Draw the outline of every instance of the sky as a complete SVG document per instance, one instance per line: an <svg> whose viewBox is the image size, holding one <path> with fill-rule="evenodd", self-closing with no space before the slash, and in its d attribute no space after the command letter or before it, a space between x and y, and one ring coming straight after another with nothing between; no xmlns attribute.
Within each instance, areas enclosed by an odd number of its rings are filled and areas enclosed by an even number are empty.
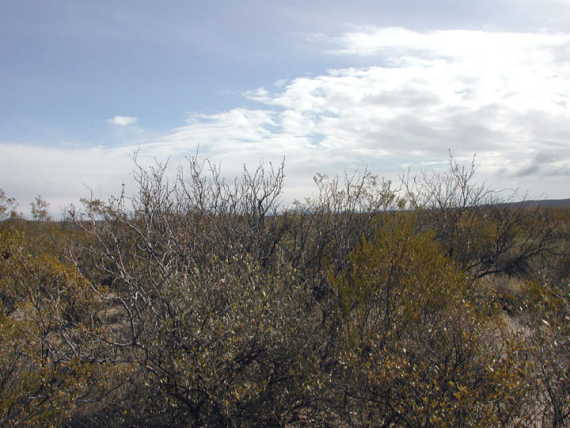
<svg viewBox="0 0 570 428"><path fill-rule="evenodd" d="M217 163L228 176L239 173L241 167L285 161L286 187L285 202L309 196L314 190L312 178L317 172L333 176L365 168L393 181L410 167L414 171L446 168L450 149L459 162L469 162L475 154L479 179L496 189L514 190L529 198L570 198L570 0L434 0L362 1L324 0L111 1L43 0L8 0L0 3L0 189L17 198L24 212L36 194L50 202L54 214L90 195L102 198L121 191L122 183L133 192L133 153L143 162L167 161L174 166L194 152Z"/></svg>

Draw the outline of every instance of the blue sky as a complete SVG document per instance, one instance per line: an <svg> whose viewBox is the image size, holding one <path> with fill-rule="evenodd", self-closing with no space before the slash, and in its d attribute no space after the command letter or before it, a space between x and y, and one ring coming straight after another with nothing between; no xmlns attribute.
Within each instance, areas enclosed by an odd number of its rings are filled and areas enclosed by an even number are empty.
<svg viewBox="0 0 570 428"><path fill-rule="evenodd" d="M120 189L121 182L131 186L132 154L138 149L144 159L177 160L196 150L219 162L230 176L245 163L253 164L286 158L289 199L310 194L313 173L342 174L343 170L366 167L391 179L407 167L428 168L444 166L449 148L462 161L476 153L482 179L499 188L517 188L533 197L569 198L570 168L570 0L421 1L257 1L110 1L22 0L4 2L0 7L0 187L19 200L23 210L36 193L44 196L57 211L93 191L101 198Z"/></svg>

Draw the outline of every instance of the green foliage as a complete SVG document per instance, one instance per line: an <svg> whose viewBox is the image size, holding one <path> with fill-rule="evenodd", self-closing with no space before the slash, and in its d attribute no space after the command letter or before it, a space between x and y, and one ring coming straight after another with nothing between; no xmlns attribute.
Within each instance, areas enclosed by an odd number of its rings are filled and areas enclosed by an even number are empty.
<svg viewBox="0 0 570 428"><path fill-rule="evenodd" d="M383 316L388 317L391 324L393 316L416 319L420 314L416 312L420 307L426 312L434 311L442 304L447 305L453 303L452 299L460 296L465 287L465 278L450 259L444 256L439 243L434 240L434 234L430 232L416 233L416 224L413 216L387 216L372 240L363 239L360 245L349 256L349 268L332 278L333 285L337 288L345 312L360 308L364 305L376 308L383 308ZM414 300L414 306L409 306L410 300Z"/></svg>
<svg viewBox="0 0 570 428"><path fill-rule="evenodd" d="M75 400L87 392L90 384L96 381L93 376L96 365L88 356L92 355L88 339L92 331L89 320L89 316L95 297L89 283L71 266L64 265L52 256L44 254L37 256L29 254L26 235L10 226L0 230L0 288L1 305L0 310L0 359L0 421L3 426L38 425L45 426L62 423L76 407Z"/></svg>
<svg viewBox="0 0 570 428"><path fill-rule="evenodd" d="M341 386L353 398L354 414L358 415L351 423L356 425L387 424L410 426L463 426L500 425L505 417L510 420L527 415L518 412L529 393L525 380L527 367L514 352L516 345L504 339L502 352L490 345L484 336L488 326L496 322L477 311L470 297L470 284L454 262L444 255L442 248L431 232L418 232L414 216L395 215L384 222L373 240L365 240L350 254L350 265L345 271L331 277L332 284L337 289L345 320L345 349L341 355L342 369ZM513 357L501 357L505 352L512 353Z"/></svg>

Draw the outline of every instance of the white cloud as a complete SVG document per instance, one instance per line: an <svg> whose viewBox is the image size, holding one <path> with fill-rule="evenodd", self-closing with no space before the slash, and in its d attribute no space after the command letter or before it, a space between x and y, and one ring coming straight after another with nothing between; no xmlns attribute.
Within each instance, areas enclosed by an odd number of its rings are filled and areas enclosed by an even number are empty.
<svg viewBox="0 0 570 428"><path fill-rule="evenodd" d="M498 33L478 31L442 31L422 33L396 28L368 28L360 32L352 32L329 38L337 55L367 57L370 66L335 69L321 75L279 81L276 86L249 91L244 96L258 104L257 108L236 108L209 115L191 115L185 124L140 146L142 156L152 159L176 159L199 148L201 154L221 163L227 174L238 173L244 163L255 165L262 161L278 162L286 156L289 199L303 197L312 190L311 177L317 171L333 174L349 169L366 166L393 179L403 167L411 165L444 165L450 147L459 158L468 160L476 152L484 179L496 186L528 190L533 197L568 197L567 183L570 172L570 34ZM116 190L121 180L126 180L133 165L129 155L138 148L134 145L108 149L31 149L23 156L21 147L6 145L0 160L0 170L15 178L10 184L31 197L49 184L50 189L67 189L64 198L75 200L86 193L83 183L100 188L102 193ZM113 123L124 126L137 119L115 116ZM24 179L25 170L37 172L32 178Z"/></svg>
<svg viewBox="0 0 570 428"><path fill-rule="evenodd" d="M451 147L460 158L468 159L476 152L486 178L502 186L527 188L536 193L544 191L544 180L551 182L546 190L561 197L567 193L563 175L570 171L570 153L567 149L570 134L570 34L488 32L478 31L441 31L422 33L399 28L368 28L360 32L352 32L329 38L336 54L366 56L375 64L367 67L337 69L316 77L302 77L283 82L276 88L261 88L245 93L246 97L267 107L255 110L240 109L206 117L178 129L160 141L165 147L174 142L180 147L189 142L198 142L212 154L229 160L232 165L239 160L271 158L284 152L292 165L313 166L312 171L366 165L389 172L402 165L442 161ZM558 152L555 161L541 154Z"/></svg>
<svg viewBox="0 0 570 428"><path fill-rule="evenodd" d="M398 27L386 27L380 28L366 27L358 31L349 32L336 36L325 38L330 43L337 45L329 52L340 54L346 54L366 56L382 54L392 56L399 54L404 54L404 59L432 59L437 58L450 61L459 59L470 60L485 59L491 57L503 64L516 60L523 60L525 56L531 55L529 61L546 58L548 52L542 48L561 46L568 43L568 35L559 33L535 33L493 32L462 30L446 30L440 31L418 32Z"/></svg>
<svg viewBox="0 0 570 428"><path fill-rule="evenodd" d="M114 117L108 120L108 122L114 125L119 126L126 126L133 125L137 122L137 118L136 117L128 116L114 116Z"/></svg>
<svg viewBox="0 0 570 428"><path fill-rule="evenodd" d="M0 168L3 172L2 188L19 201L20 209L26 212L34 195L40 194L50 203L53 214L59 215L65 206L71 203L77 204L80 198L89 197L91 190L98 197L105 198L109 195L121 191L121 183L132 184L131 173L133 167L132 156L135 150L133 146L121 148L68 146L51 147L12 143L1 143Z"/></svg>

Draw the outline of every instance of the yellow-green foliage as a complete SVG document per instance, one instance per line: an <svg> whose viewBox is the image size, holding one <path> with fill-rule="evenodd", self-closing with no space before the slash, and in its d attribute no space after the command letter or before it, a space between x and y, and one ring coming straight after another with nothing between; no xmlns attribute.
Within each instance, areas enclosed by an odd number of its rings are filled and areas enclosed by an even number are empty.
<svg viewBox="0 0 570 428"><path fill-rule="evenodd" d="M460 302L466 290L465 276L457 269L452 261L443 255L439 245L430 232L415 233L415 220L410 216L395 216L387 219L372 240L363 240L349 257L349 268L337 275L331 275L332 284L338 291L344 314L355 319L362 329L367 325L374 330L378 329L373 324L381 321L385 327L402 329L402 323L427 321L433 313Z"/></svg>
<svg viewBox="0 0 570 428"><path fill-rule="evenodd" d="M525 396L525 364L514 358L500 359L516 347L506 342L500 351L485 339L485 332L491 320L478 313L469 301L469 286L464 274L444 254L430 232L417 232L412 216L393 216L381 226L373 240L365 241L350 255L350 267L338 275L331 275L331 282L338 292L344 315L346 347L341 358L350 375L358 379L353 394L361 399L357 403L366 410L360 412L362 424L393 420L404 426L479 426L483 423L500 424L503 413L513 417Z"/></svg>
<svg viewBox="0 0 570 428"><path fill-rule="evenodd" d="M0 232L0 350L0 425L35 425L46 426L58 423L73 410L75 397L84 392L94 368L93 364L81 358L85 353L84 347L86 339L78 340L79 335L88 338L89 324L83 322L87 317L94 298L92 290L86 280L73 267L63 265L52 256L46 255L31 256L27 250L24 234L6 226Z"/></svg>

